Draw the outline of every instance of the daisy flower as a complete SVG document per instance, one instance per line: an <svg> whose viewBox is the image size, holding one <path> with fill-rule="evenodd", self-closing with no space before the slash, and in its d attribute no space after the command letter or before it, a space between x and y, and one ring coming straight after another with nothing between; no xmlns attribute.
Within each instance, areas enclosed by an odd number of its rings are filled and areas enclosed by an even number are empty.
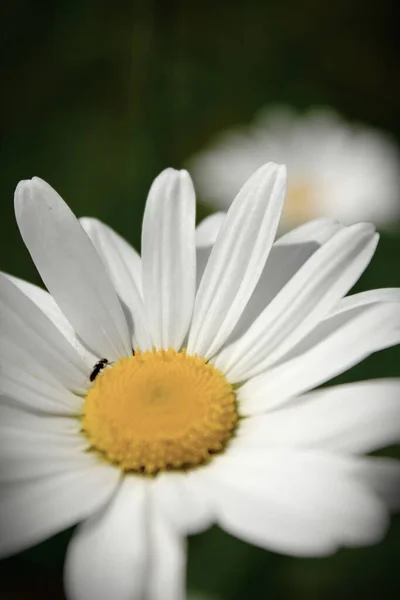
<svg viewBox="0 0 400 600"><path fill-rule="evenodd" d="M400 439L400 380L375 380L310 391L376 351L400 342L400 290L389 288L345 296L370 261L378 241L373 226L365 223L344 227L328 219L313 221L274 241L284 198L286 175L284 167L270 163L260 168L242 188L226 215L213 215L195 228L195 193L187 171L165 170L152 185L144 212L141 258L116 232L93 218L78 221L59 195L38 177L18 184L14 200L19 231L49 292L3 273L0 278L1 341L0 470L0 555L8 557L80 521L68 547L65 564L65 589L70 600L177 600L185 598L186 537L215 524L246 541L266 549L297 556L324 556L343 546L361 546L378 542L387 530L389 508L395 508L400 474L397 461L362 455Z"/></svg>
<svg viewBox="0 0 400 600"><path fill-rule="evenodd" d="M202 197L212 205L225 210L248 177L269 158L287 165L289 174L287 195L281 223L282 229L286 230L311 219L323 216L335 218L347 224L366 219L378 225L389 225L400 218L400 160L398 148L390 138L381 132L362 126L347 123L333 111L317 109L301 117L288 108L276 108L260 113L249 127L244 127L221 134L206 148L191 159L189 165L197 187Z"/></svg>

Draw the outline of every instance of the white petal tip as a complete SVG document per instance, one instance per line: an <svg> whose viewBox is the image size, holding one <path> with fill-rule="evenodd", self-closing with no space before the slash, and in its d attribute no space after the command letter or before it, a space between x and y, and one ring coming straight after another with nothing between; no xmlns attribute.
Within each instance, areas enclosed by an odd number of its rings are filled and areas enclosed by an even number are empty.
<svg viewBox="0 0 400 600"><path fill-rule="evenodd" d="M93 217L80 217L78 220L81 225L85 230L86 232L90 232L91 231L95 228L101 226L99 227L104 227L104 225L100 220Z"/></svg>
<svg viewBox="0 0 400 600"><path fill-rule="evenodd" d="M40 178L36 176L30 179L21 180L16 187L14 196L15 200L21 199L26 200L31 193L44 188L53 191L51 187L47 182Z"/></svg>
<svg viewBox="0 0 400 600"><path fill-rule="evenodd" d="M189 173L185 170L178 170L171 168L167 168L156 177L151 186L149 194L149 198L156 200L159 195L166 194L172 198L178 198L182 194L194 200L195 194L193 184Z"/></svg>
<svg viewBox="0 0 400 600"><path fill-rule="evenodd" d="M278 172L284 175L288 174L287 173L287 168L285 164L277 164L277 168Z"/></svg>
<svg viewBox="0 0 400 600"><path fill-rule="evenodd" d="M357 222L359 223L355 223L352 227L357 230L364 230L364 231L372 234L376 232L376 225L370 222Z"/></svg>
<svg viewBox="0 0 400 600"><path fill-rule="evenodd" d="M17 185L15 192L16 193L22 190L29 189L44 185L50 187L44 180L36 176L32 177L33 178L21 180Z"/></svg>
<svg viewBox="0 0 400 600"><path fill-rule="evenodd" d="M169 186L170 190L177 188L179 189L182 186L186 186L186 190L193 194L194 192L193 186L191 178L189 174L186 170L177 170L173 168L167 168L160 173L154 180L152 184L150 192L157 192L165 186Z"/></svg>
<svg viewBox="0 0 400 600"><path fill-rule="evenodd" d="M31 200L32 196L32 180L21 180L18 184L15 190L14 197L14 209L16 218L18 222L18 220L24 205Z"/></svg>
<svg viewBox="0 0 400 600"><path fill-rule="evenodd" d="M32 184L32 180L30 179L26 179L28 180L21 180L17 185L15 191L15 198L20 197L26 193L30 188Z"/></svg>
<svg viewBox="0 0 400 600"><path fill-rule="evenodd" d="M269 161L260 167L259 171L275 171L279 174L286 174L286 165L284 164L276 163L273 161Z"/></svg>
<svg viewBox="0 0 400 600"><path fill-rule="evenodd" d="M17 221L18 222L24 207L35 201L37 199L43 200L45 198L47 202L51 199L58 198L58 195L52 187L45 181L38 177L33 177L33 178L19 181L14 194L14 208Z"/></svg>
<svg viewBox="0 0 400 600"><path fill-rule="evenodd" d="M177 175L179 172L180 171L172 167L169 167L160 172L160 176L167 175Z"/></svg>
<svg viewBox="0 0 400 600"><path fill-rule="evenodd" d="M190 175L188 171L183 169L183 170L176 171L179 181L180 184L188 187L186 189L190 188L192 191L193 187L192 180Z"/></svg>
<svg viewBox="0 0 400 600"><path fill-rule="evenodd" d="M280 184L284 186L286 184L287 176L287 172L285 164L279 164L271 161L265 164L258 168L248 181L249 182L257 182L264 183L271 182L271 178L276 183Z"/></svg>
<svg viewBox="0 0 400 600"><path fill-rule="evenodd" d="M284 183L286 183L287 177L287 170L286 165L282 164L278 165L277 166L277 179L281 179Z"/></svg>
<svg viewBox="0 0 400 600"><path fill-rule="evenodd" d="M160 172L162 173L160 173L155 179L156 180L160 179L173 178L181 178L189 175L187 171L185 170L180 170L170 167L169 167Z"/></svg>

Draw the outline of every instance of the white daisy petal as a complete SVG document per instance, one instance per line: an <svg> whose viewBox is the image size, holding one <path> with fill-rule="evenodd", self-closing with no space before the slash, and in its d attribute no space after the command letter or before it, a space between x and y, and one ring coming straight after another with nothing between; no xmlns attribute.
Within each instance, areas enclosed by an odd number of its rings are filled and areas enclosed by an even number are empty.
<svg viewBox="0 0 400 600"><path fill-rule="evenodd" d="M42 477L12 484L8 484L2 492L0 503L0 557L4 557L23 550L69 527L85 518L94 511L100 508L108 499L118 483L119 473L117 469L106 466L96 461L90 468L64 472L56 476Z"/></svg>
<svg viewBox="0 0 400 600"><path fill-rule="evenodd" d="M90 218L81 218L79 221L92 241L121 300L129 311L128 320L134 333L135 344L141 351L151 348L151 341L147 327L142 295L142 266L141 259L137 252L120 236L109 227L96 219Z"/></svg>
<svg viewBox="0 0 400 600"><path fill-rule="evenodd" d="M222 212L217 212L202 220L196 228L195 234L196 248L204 247L213 246L217 238L222 225L226 218L226 213Z"/></svg>
<svg viewBox="0 0 400 600"><path fill-rule="evenodd" d="M366 485L374 490L383 500L388 507L393 510L398 510L400 507L400 461L389 458L367 458L357 460L354 467L354 474Z"/></svg>
<svg viewBox="0 0 400 600"><path fill-rule="evenodd" d="M93 245L73 214L58 194L46 183L38 178L20 182L15 193L15 209L17 222L24 241L46 286L78 334L87 345L100 356L112 360L131 353L131 343L128 329L120 303L101 261Z"/></svg>
<svg viewBox="0 0 400 600"><path fill-rule="evenodd" d="M216 353L233 330L247 303L260 277L274 238L280 215L285 191L286 173L284 167L269 163L257 171L243 187L235 199L223 224L205 270L196 298L193 320L188 341L188 352L209 357Z"/></svg>
<svg viewBox="0 0 400 600"><path fill-rule="evenodd" d="M81 217L79 221L94 245L106 268L109 275L113 282L120 297L129 296L133 286L141 295L142 285L142 264L140 256L136 251L123 237L118 234L110 227L97 219L88 217Z"/></svg>
<svg viewBox="0 0 400 600"><path fill-rule="evenodd" d="M238 391L241 414L250 415L273 409L281 405L286 401L325 382L353 366L374 352L400 343L400 304L382 303L350 310L330 318L319 327L320 335L310 336L314 343L304 344L304 351L293 358L246 382Z"/></svg>
<svg viewBox="0 0 400 600"><path fill-rule="evenodd" d="M316 242L318 245L322 245L328 241L337 231L344 228L344 226L333 219L323 218L318 218L310 221L299 226L284 234L276 241L274 245L280 245L284 246L298 244L308 243L312 241Z"/></svg>
<svg viewBox="0 0 400 600"><path fill-rule="evenodd" d="M133 600L147 597L145 591L150 575L148 571L149 555L149 516L146 505L148 488L148 482L139 477L126 477L109 504L99 513L95 514L80 526L70 542L67 552L64 577L67 594L70 600Z"/></svg>
<svg viewBox="0 0 400 600"><path fill-rule="evenodd" d="M334 221L326 219L320 219L306 224L279 238L273 245L259 281L240 319L226 344L231 343L241 337L266 307L311 256L335 234L343 227Z"/></svg>
<svg viewBox="0 0 400 600"><path fill-rule="evenodd" d="M53 400L62 403L68 398L73 401L69 406L75 412L75 405L77 396L68 390L66 386L61 383L55 374L38 362L37 358L42 358L38 352L34 356L28 351L16 345L8 338L4 336L0 336L0 376L8 379L7 369L10 367L14 374L18 371L22 372L36 379L38 384L43 382L47 387L52 389L51 396ZM43 402L36 405L32 405L30 400L22 394L17 395L16 390L10 395L17 401L37 410L46 410L47 401L51 397L44 397ZM14 379L14 377L10 372L10 378ZM83 388L82 394L86 393ZM24 384L23 379L20 383Z"/></svg>
<svg viewBox="0 0 400 600"><path fill-rule="evenodd" d="M153 501L153 508L150 525L150 558L148 586L147 596L148 600L186 600L186 539L181 537L170 523L158 509L156 501Z"/></svg>
<svg viewBox="0 0 400 600"><path fill-rule="evenodd" d="M196 291L199 287L212 250L213 246L205 246L201 247L197 247L196 250Z"/></svg>
<svg viewBox="0 0 400 600"><path fill-rule="evenodd" d="M387 330L389 334L387 347L398 343L398 339L400 312L400 304L399 299L394 296L390 299L390 293L385 300L377 301L368 301L357 298L348 303L344 302L344 308L342 309L339 303L335 309L324 319L306 336L287 353L278 363L285 363L296 357L301 355L326 340L338 330L348 326L352 323L357 321L361 316L370 314L372 319L377 315L382 315L384 320L384 315L393 315L392 322L386 322L385 330ZM375 299L377 298L379 294L375 294ZM392 303L392 299L397 301ZM376 349L382 349L381 346Z"/></svg>
<svg viewBox="0 0 400 600"><path fill-rule="evenodd" d="M169 521L173 524L174 528L182 534L194 534L204 530L212 524L213 520L213 516L210 508L203 497L198 495L198 490L192 486L193 481L189 473L170 473L159 474L154 483L154 489L157 496L157 501L161 511Z"/></svg>
<svg viewBox="0 0 400 600"><path fill-rule="evenodd" d="M55 414L73 415L81 413L83 401L81 397L72 393L56 381L46 377L46 371L32 358L28 355L21 353L15 348L19 356L24 360L15 364L7 358L1 357L0 372L0 385L1 393L13 399L18 404L24 407L39 411ZM7 342L7 349L10 350L11 343Z"/></svg>
<svg viewBox="0 0 400 600"><path fill-rule="evenodd" d="M77 337L73 328L60 309L51 295L45 290L35 285L5 273L3 274L6 277L38 306L42 311L53 323L60 331L68 341L76 350L88 367L92 367L98 359L92 352L85 347Z"/></svg>
<svg viewBox="0 0 400 600"><path fill-rule="evenodd" d="M80 521L68 549L65 570L66 595L71 600L184 600L186 596L186 538L216 523L230 533L263 548L295 556L323 556L342 547L362 546L380 541L388 525L388 509L400 508L400 461L358 455L400 441L400 379L376 380L310 391L375 352L400 342L400 290L389 288L344 297L366 267L376 247L378 237L372 225L361 223L347 228L327 218L307 223L273 243L286 187L286 168L270 162L259 169L240 190L227 214L214 214L195 228L195 195L188 172L168 169L157 178L150 190L143 220L142 258L114 231L96 219L77 220L53 189L40 179L19 183L15 197L16 213L22 235L51 294L0 272L0 558L16 553Z"/></svg>
<svg viewBox="0 0 400 600"><path fill-rule="evenodd" d="M369 452L388 445L400 442L400 380L377 380L340 385L312 392L301 397L287 408L243 420L237 434L238 439L243 446L258 447L269 447L272 443L290 447L295 446L317 447L327 450L350 453L361 452Z"/></svg>
<svg viewBox="0 0 400 600"><path fill-rule="evenodd" d="M219 525L231 533L253 544L290 555L313 556L329 554L339 546L358 546L374 543L380 540L387 527L387 512L384 506L367 487L348 476L348 469L341 459L314 452L273 449L244 452L242 448L241 454L227 455L212 468L203 471L202 476L209 495L214 501Z"/></svg>
<svg viewBox="0 0 400 600"><path fill-rule="evenodd" d="M37 412L28 411L16 406L12 399L5 396L0 396L0 431L2 435L15 435L16 439L20 436L20 444L23 445L25 438L28 440L29 436L52 440L71 438L78 439L81 426L80 421L74 418L63 416L44 414ZM28 441L26 443L30 444L32 442Z"/></svg>
<svg viewBox="0 0 400 600"><path fill-rule="evenodd" d="M339 231L309 259L276 296L244 335L235 343L223 350L215 362L215 367L227 374L231 382L239 382L262 372L292 347L314 327L348 291L355 283L368 264L376 248L378 237L374 232L373 226L368 224L358 224Z"/></svg>
<svg viewBox="0 0 400 600"><path fill-rule="evenodd" d="M142 242L143 280L144 300L153 343L158 348L170 348L179 349L186 335L192 314L194 300L196 276L195 229L195 195L190 177L186 171L176 171L168 168L156 178L150 190L144 214Z"/></svg>
<svg viewBox="0 0 400 600"><path fill-rule="evenodd" d="M226 217L226 213L216 213L204 219L196 228L196 290L198 289L205 269L207 265L212 249L222 225Z"/></svg>
<svg viewBox="0 0 400 600"><path fill-rule="evenodd" d="M61 382L68 388L77 391L85 391L87 384L88 368L76 351L42 311L6 277L0 273L0 335L2 339L0 352L2 356L7 353L7 339L28 352L34 357Z"/></svg>
<svg viewBox="0 0 400 600"><path fill-rule="evenodd" d="M0 443L0 485L6 490L5 484L51 476L56 476L64 472L70 472L78 470L92 468L95 464L93 455L87 452L88 442L84 437L75 432L71 431L67 420L58 419L56 423L48 423L48 430L40 428L33 429L28 426L36 421L32 419L19 428L13 427L11 422L6 427L3 423L0 427L1 438ZM3 417L4 411L0 408L0 413Z"/></svg>
<svg viewBox="0 0 400 600"><path fill-rule="evenodd" d="M341 312L347 311L351 309L379 302L400 302L400 288L384 288L378 289L370 290L347 296L341 299L337 306L332 310L331 315L338 314Z"/></svg>

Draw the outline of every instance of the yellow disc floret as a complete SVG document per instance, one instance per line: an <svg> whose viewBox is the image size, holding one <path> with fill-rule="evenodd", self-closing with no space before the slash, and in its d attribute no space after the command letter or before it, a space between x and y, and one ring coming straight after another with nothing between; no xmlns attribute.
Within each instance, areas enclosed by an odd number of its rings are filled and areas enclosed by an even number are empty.
<svg viewBox="0 0 400 600"><path fill-rule="evenodd" d="M204 359L170 349L155 351L137 352L133 357L120 359L114 366L106 368L96 379L86 398L82 422L83 431L90 441L91 448L101 453L104 457L124 470L152 474L162 470L191 468L208 461L212 455L223 450L233 433L237 422L236 400L234 391L223 375Z"/></svg>

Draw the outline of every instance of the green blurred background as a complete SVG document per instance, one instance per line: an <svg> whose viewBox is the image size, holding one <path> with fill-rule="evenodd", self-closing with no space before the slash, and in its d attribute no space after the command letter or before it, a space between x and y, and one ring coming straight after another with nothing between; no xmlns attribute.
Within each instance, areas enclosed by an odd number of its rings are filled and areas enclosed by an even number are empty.
<svg viewBox="0 0 400 600"><path fill-rule="evenodd" d="M394 1L336 0L326 3L315 0L234 0L191 2L187 0L99 1L89 0L51 1L5 0L0 9L2 70L0 192L0 236L2 269L39 284L39 279L18 234L13 215L13 192L18 180L37 175L51 183L79 216L91 215L107 222L139 248L142 211L151 180L167 165L178 168L216 132L237 123L248 122L256 110L268 104L286 103L304 110L311 105L331 105L345 116L386 130L400 140L400 88L397 70L397 28ZM385 541L373 548L340 552L331 558L314 560L286 558L251 547L216 529L189 540L188 587L228 600L269 598L281 600L351 598L359 594L369 598L395 598L400 588L400 518L396 518ZM0 599L63 598L61 580L63 556L71 532L65 532L29 551L0 563ZM400 233L383 233L377 255L356 289L400 286ZM400 375L400 349L392 349L373 356L339 380ZM199 217L206 216L208 209L199 204Z"/></svg>

